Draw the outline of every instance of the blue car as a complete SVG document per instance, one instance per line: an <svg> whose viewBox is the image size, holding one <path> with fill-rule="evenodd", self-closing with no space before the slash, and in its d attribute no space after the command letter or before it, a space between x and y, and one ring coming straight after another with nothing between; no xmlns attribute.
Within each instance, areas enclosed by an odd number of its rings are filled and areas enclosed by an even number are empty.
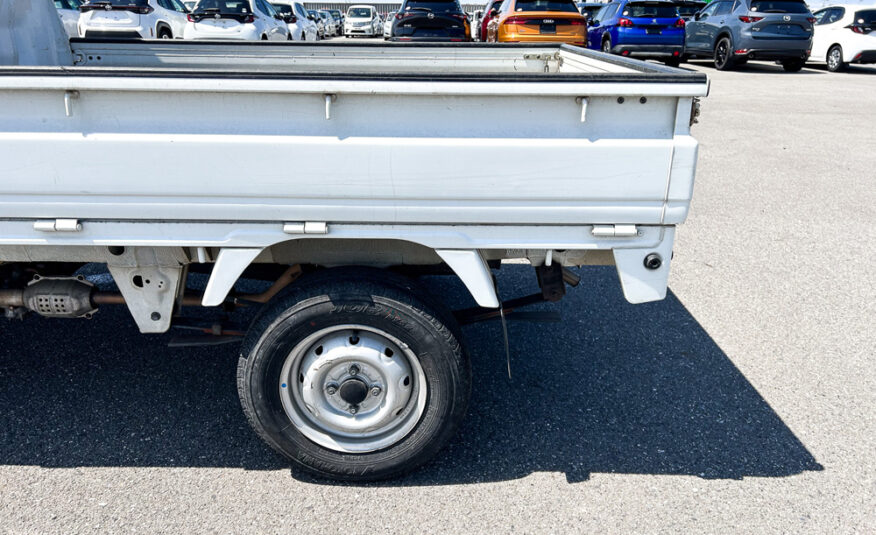
<svg viewBox="0 0 876 535"><path fill-rule="evenodd" d="M679 14L674 2L666 0L621 0L607 4L588 23L588 44L590 48L624 56L659 59L671 66L679 66L684 49L685 29L685 21Z"/></svg>

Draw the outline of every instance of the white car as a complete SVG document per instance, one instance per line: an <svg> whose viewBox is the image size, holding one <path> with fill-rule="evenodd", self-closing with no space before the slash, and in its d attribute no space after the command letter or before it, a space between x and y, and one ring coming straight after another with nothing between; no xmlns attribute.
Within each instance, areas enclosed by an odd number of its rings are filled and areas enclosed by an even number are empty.
<svg viewBox="0 0 876 535"><path fill-rule="evenodd" d="M325 31L326 36L337 36L341 34L341 29L338 22L334 18L329 12L321 9L318 13L319 17L323 20Z"/></svg>
<svg viewBox="0 0 876 535"><path fill-rule="evenodd" d="M54 0L54 3L68 37L79 37L78 29L78 25L80 14L79 7L81 3L79 0Z"/></svg>
<svg viewBox="0 0 876 535"><path fill-rule="evenodd" d="M78 36L88 38L125 38L164 39L181 38L186 24L186 15L188 11L181 0L86 0L80 7L80 13L78 25Z"/></svg>
<svg viewBox="0 0 876 535"><path fill-rule="evenodd" d="M392 25L395 19L395 14L393 13L387 14L386 19L383 24L383 36L386 41L391 37Z"/></svg>
<svg viewBox="0 0 876 535"><path fill-rule="evenodd" d="M374 6L366 5L353 5L348 10L346 14L344 26L344 36L349 37L360 35L372 37L381 35L383 31L382 23Z"/></svg>
<svg viewBox="0 0 876 535"><path fill-rule="evenodd" d="M188 22L185 27L184 38L192 40L202 39L233 40L290 40L290 34L286 23L282 16L266 0L200 0L188 17Z"/></svg>
<svg viewBox="0 0 876 535"><path fill-rule="evenodd" d="M301 2L285 0L276 0L271 4L281 15L285 17L285 21L292 40L297 41L316 41L318 37L318 29L316 23L309 18L307 11Z"/></svg>
<svg viewBox="0 0 876 535"><path fill-rule="evenodd" d="M826 63L829 71L833 72L842 71L851 63L876 63L876 5L840 4L826 7L814 13L815 21L811 52L808 61Z"/></svg>

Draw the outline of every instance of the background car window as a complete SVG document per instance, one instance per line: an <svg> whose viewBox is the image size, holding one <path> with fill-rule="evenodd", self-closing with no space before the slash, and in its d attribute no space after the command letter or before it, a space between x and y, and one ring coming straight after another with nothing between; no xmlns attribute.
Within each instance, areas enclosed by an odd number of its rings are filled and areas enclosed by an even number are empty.
<svg viewBox="0 0 876 535"><path fill-rule="evenodd" d="M830 9L825 18L825 24L829 24L840 21L843 17L845 13L845 9L840 7Z"/></svg>
<svg viewBox="0 0 876 535"><path fill-rule="evenodd" d="M80 2L77 0L55 0L54 2L56 9L66 9L75 10L79 8Z"/></svg>
<svg viewBox="0 0 876 535"><path fill-rule="evenodd" d="M578 8L572 0L517 0L514 9L517 12L528 12L545 11L564 12L579 13Z"/></svg>
<svg viewBox="0 0 876 535"><path fill-rule="evenodd" d="M786 13L801 14L808 13L809 10L806 4L801 0L754 0L751 5L750 11L765 13Z"/></svg>
<svg viewBox="0 0 876 535"><path fill-rule="evenodd" d="M347 13L347 16L355 18L372 18L372 13L369 8L350 8Z"/></svg>
<svg viewBox="0 0 876 535"><path fill-rule="evenodd" d="M732 7L732 2L719 2L715 10L715 15L721 15L730 14Z"/></svg>
<svg viewBox="0 0 876 535"><path fill-rule="evenodd" d="M641 3L640 2L627 4L622 14L625 16L634 17L665 18L678 17L678 12L676 6L665 3Z"/></svg>
<svg viewBox="0 0 876 535"><path fill-rule="evenodd" d="M267 15L275 18L278 14L273 8L272 6L263 0L255 0L260 10Z"/></svg>
<svg viewBox="0 0 876 535"><path fill-rule="evenodd" d="M179 12L183 13L187 13L189 11L188 10L183 3L179 0L170 0L170 2L174 9Z"/></svg>
<svg viewBox="0 0 876 535"><path fill-rule="evenodd" d="M195 7L193 12L203 14L209 9L218 9L220 13L231 14L250 14L252 11L248 3L244 1L224 0L201 0Z"/></svg>
<svg viewBox="0 0 876 535"><path fill-rule="evenodd" d="M417 10L446 13L459 13L463 11L456 0L408 0L403 7L404 11Z"/></svg>
<svg viewBox="0 0 876 535"><path fill-rule="evenodd" d="M701 18L704 18L709 17L714 15L716 10L718 6L718 3L714 3L712 4L711 4L700 12L701 14Z"/></svg>
<svg viewBox="0 0 876 535"><path fill-rule="evenodd" d="M876 25L876 10L863 10L855 13L853 23L860 26L869 27Z"/></svg>

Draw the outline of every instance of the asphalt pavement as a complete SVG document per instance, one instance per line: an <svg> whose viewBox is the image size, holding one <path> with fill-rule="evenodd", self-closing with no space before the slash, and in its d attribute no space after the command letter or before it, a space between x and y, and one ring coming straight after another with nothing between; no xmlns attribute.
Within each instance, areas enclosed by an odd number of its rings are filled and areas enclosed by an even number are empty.
<svg viewBox="0 0 876 535"><path fill-rule="evenodd" d="M738 72L717 72L703 61L689 67L709 73L713 85L693 134L702 142L691 218L679 230L667 300L636 306L625 303L612 267L581 268L582 284L558 304L544 307L562 312L562 323L510 323L512 380L507 379L500 326L494 322L465 328L475 370L471 411L458 436L436 461L404 479L358 486L317 480L291 469L254 436L240 411L235 389L236 346L170 350L167 335L140 335L124 310L107 307L88 323L34 318L0 324L0 533L694 533L876 533L876 276L876 164L876 68L855 68L837 75L815 67L792 75L769 63L752 63ZM536 284L528 266L505 264L498 274L504 298L532 292ZM472 305L462 287L450 278L432 277L425 282L459 308Z"/></svg>

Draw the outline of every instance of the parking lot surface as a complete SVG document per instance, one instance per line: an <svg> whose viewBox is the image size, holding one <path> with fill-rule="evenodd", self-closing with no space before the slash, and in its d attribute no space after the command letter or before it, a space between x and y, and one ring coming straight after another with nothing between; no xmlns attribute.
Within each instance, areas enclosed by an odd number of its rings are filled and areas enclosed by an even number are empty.
<svg viewBox="0 0 876 535"><path fill-rule="evenodd" d="M737 72L717 72L705 62L689 65L712 76L712 90L693 133L702 144L691 218L679 229L668 298L660 303L627 305L612 268L581 268L582 284L552 309L563 313L562 323L510 323L513 379L507 379L501 330L495 322L466 328L475 374L469 415L456 439L433 463L404 479L356 486L315 480L290 468L251 432L239 408L235 387L236 347L168 349L169 335L141 336L124 310L105 308L90 323L33 318L0 324L0 533L281 533L567 532L666 533L873 533L876 528L876 276L876 173L872 155L876 140L876 69L856 67L837 75L815 67L790 75L774 64L752 63ZM527 265L505 265L498 281L505 299L534 291L535 281ZM426 282L458 308L472 305L462 288L451 280L430 277Z"/></svg>

